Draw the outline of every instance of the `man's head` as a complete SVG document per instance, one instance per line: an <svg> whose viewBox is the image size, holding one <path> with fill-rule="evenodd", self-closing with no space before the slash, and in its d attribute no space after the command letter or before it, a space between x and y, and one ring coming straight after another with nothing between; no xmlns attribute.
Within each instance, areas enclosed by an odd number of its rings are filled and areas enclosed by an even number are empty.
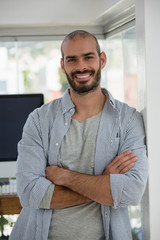
<svg viewBox="0 0 160 240"><path fill-rule="evenodd" d="M62 43L61 50L62 54L61 65L62 70L66 75L69 83L72 89L76 92L80 94L89 92L95 90L99 86L101 77L101 69L104 68L106 61L106 56L104 52L101 53L99 44L95 36L85 31L78 30L71 33L66 36Z"/></svg>
<svg viewBox="0 0 160 240"><path fill-rule="evenodd" d="M61 50L62 58L64 58L63 48L63 44L68 40L76 40L76 38L81 38L86 39L84 38L90 37L94 39L95 39L96 47L98 55L100 56L101 51L100 46L96 37L92 34L83 30L76 30L76 31L69 33L64 39L61 45Z"/></svg>

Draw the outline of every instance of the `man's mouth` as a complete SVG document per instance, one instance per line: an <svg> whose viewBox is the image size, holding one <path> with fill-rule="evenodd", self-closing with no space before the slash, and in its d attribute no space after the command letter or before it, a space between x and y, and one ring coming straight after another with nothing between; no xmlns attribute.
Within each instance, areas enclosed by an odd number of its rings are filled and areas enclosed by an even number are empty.
<svg viewBox="0 0 160 240"><path fill-rule="evenodd" d="M81 72L75 73L74 72L73 77L76 78L77 81L82 82L90 80L91 76L93 76L93 72L91 70L90 72L86 72L80 73Z"/></svg>
<svg viewBox="0 0 160 240"><path fill-rule="evenodd" d="M92 74L76 74L75 77L78 81L88 81L90 78Z"/></svg>

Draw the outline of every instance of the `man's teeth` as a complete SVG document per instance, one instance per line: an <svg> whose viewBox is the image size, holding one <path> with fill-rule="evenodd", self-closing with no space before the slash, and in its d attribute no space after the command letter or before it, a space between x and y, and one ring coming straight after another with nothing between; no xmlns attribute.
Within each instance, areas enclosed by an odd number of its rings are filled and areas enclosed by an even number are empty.
<svg viewBox="0 0 160 240"><path fill-rule="evenodd" d="M77 78L82 78L80 79L87 78L91 75L85 75L81 76L77 76Z"/></svg>

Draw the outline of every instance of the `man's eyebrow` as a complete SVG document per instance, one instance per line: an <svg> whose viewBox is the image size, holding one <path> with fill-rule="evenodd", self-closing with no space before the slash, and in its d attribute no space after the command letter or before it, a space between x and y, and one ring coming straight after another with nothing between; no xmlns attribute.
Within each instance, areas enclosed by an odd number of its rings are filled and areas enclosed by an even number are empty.
<svg viewBox="0 0 160 240"><path fill-rule="evenodd" d="M65 59L76 58L78 57L76 56L66 56Z"/></svg>
<svg viewBox="0 0 160 240"><path fill-rule="evenodd" d="M97 55L93 52L90 52L82 54L82 56ZM74 55L73 56L71 55L68 56L67 55L65 59L68 59L73 58L71 59L75 58L78 58L78 56Z"/></svg>
<svg viewBox="0 0 160 240"><path fill-rule="evenodd" d="M89 52L81 55L85 56L92 55L96 55L96 53L94 52Z"/></svg>

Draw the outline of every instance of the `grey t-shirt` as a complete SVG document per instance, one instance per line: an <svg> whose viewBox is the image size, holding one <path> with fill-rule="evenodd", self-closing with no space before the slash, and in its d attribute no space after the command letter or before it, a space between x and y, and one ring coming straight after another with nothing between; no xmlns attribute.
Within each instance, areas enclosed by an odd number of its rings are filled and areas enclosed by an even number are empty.
<svg viewBox="0 0 160 240"><path fill-rule="evenodd" d="M104 239L104 232L102 219L101 212L101 205L95 202L91 202L93 203L89 203L67 208L63 209L55 209L53 212L49 231L48 240L100 240ZM77 121L79 120L72 119L71 125L62 143L61 150L61 162L62 166L71 170L80 172L81 173L93 175L94 173L94 162L96 143L97 136L101 114L100 113L82 122Z"/></svg>

